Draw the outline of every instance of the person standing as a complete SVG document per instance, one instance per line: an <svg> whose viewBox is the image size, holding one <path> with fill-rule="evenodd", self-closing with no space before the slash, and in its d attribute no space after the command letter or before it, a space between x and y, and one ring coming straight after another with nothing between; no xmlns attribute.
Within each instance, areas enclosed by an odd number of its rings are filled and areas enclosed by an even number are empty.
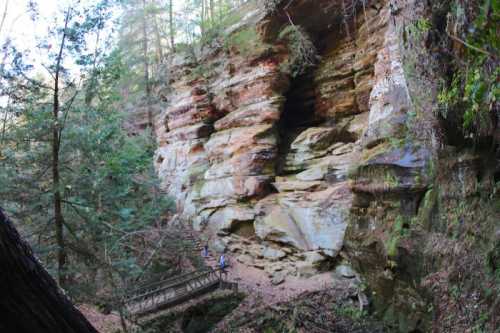
<svg viewBox="0 0 500 333"><path fill-rule="evenodd" d="M222 253L219 259L219 265L221 272L225 273L226 262L225 255L226 254Z"/></svg>

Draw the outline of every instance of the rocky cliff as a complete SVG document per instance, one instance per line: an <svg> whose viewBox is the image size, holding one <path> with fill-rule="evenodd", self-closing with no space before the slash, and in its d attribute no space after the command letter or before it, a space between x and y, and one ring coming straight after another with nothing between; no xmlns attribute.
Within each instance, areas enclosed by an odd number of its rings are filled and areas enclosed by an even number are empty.
<svg viewBox="0 0 500 333"><path fill-rule="evenodd" d="M456 310L457 319L479 321L482 313L488 313L485 322L495 325L498 315L498 288L485 272L486 256L499 247L498 206L494 184L498 177L498 165L492 147L467 145L467 137L457 144L437 111L439 86L447 71L443 50L454 52L454 45L444 44L442 34L455 22L448 9L415 1L388 1L295 0L268 2L266 6L249 3L240 10L235 24L229 25L221 36L199 49L170 57L163 76L169 83L161 89L166 105L156 116L155 126L158 143L155 164L167 194L177 199L179 214L210 240L211 247L217 251L229 250L245 264L266 267L271 277L275 271L305 276L343 264L349 264L362 276L377 312L402 331L428 330L432 321L437 325L461 325L443 321L442 299L451 292L442 285L458 286L460 296L474 298L474 311ZM293 73L290 69L297 57L294 38L304 38L312 41L317 57L315 64ZM283 31L289 26L301 28L299 36L287 36ZM484 286L466 284L468 278L479 279ZM434 30L422 28L421 22L432 22ZM486 298L481 287L493 291Z"/></svg>

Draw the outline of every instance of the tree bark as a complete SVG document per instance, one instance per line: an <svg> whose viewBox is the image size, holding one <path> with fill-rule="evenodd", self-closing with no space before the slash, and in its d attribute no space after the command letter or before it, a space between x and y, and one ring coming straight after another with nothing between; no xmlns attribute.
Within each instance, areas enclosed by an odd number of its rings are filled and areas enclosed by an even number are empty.
<svg viewBox="0 0 500 333"><path fill-rule="evenodd" d="M209 2L210 18L211 22L212 20L212 25L215 19L214 13L215 11L214 4L214 0L210 0Z"/></svg>
<svg viewBox="0 0 500 333"><path fill-rule="evenodd" d="M200 17L201 21L200 26L202 38L205 34L205 11L206 13L205 6L205 0L202 0L201 3L201 15Z"/></svg>
<svg viewBox="0 0 500 333"><path fill-rule="evenodd" d="M163 59L163 54L161 42L161 37L159 29L156 14L153 20L153 25L155 34L156 48L156 64L158 69L160 64Z"/></svg>
<svg viewBox="0 0 500 333"><path fill-rule="evenodd" d="M12 223L0 208L0 270L3 274L0 274L0 333L98 333L87 320L73 305L58 287L56 283L34 256L28 244L22 240Z"/></svg>
<svg viewBox="0 0 500 333"><path fill-rule="evenodd" d="M171 48L172 52L175 52L175 34L174 25L173 6L173 0L170 0L169 3L169 24L170 40Z"/></svg>
<svg viewBox="0 0 500 333"><path fill-rule="evenodd" d="M67 256L64 239L64 219L62 211L62 196L60 187L61 183L60 178L60 166L59 164L61 129L59 122L60 103L59 98L59 83L63 53L67 34L67 30L71 9L67 9L64 28L58 55L56 61L54 80L53 109L52 142L52 169L53 185L54 207L54 219L56 235L57 251L57 271L59 284L64 287L66 282L66 275L65 268L67 260Z"/></svg>
<svg viewBox="0 0 500 333"><path fill-rule="evenodd" d="M149 61L148 56L149 48L148 43L147 14L147 10L146 6L147 6L146 0L142 0L143 8L143 13L142 26L143 38L142 42L143 52L144 74L145 88L146 100L146 104L148 120L148 124L151 129L151 134L154 138L155 129L154 131L154 125L152 111L150 103L151 91L150 81L149 76Z"/></svg>
<svg viewBox="0 0 500 333"><path fill-rule="evenodd" d="M10 96L9 94L7 101L6 106L4 109L4 111L1 136L0 141L0 157L2 157L2 153L3 147L5 140L5 136L7 128L7 123L9 114L10 102Z"/></svg>

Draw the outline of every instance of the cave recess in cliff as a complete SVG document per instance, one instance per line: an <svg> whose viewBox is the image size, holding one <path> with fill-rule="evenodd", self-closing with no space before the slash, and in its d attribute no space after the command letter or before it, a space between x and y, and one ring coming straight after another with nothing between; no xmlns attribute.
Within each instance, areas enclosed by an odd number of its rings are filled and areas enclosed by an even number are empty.
<svg viewBox="0 0 500 333"><path fill-rule="evenodd" d="M277 174L281 175L283 172L286 156L294 139L304 130L310 127L317 125L319 122L315 115L315 94L313 82L314 74L314 68L310 68L306 73L293 79L289 89L285 96L286 99L281 117L278 124L279 144L279 153L280 159L277 168Z"/></svg>

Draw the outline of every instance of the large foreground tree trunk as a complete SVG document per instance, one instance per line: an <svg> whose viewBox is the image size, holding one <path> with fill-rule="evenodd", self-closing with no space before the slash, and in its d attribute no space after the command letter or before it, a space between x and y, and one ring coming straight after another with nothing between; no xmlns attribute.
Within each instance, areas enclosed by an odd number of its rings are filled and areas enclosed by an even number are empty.
<svg viewBox="0 0 500 333"><path fill-rule="evenodd" d="M72 304L67 297L63 295L56 283L33 255L29 245L22 240L11 222L0 208L0 332L5 333L80 333L97 332L87 320Z"/></svg>

